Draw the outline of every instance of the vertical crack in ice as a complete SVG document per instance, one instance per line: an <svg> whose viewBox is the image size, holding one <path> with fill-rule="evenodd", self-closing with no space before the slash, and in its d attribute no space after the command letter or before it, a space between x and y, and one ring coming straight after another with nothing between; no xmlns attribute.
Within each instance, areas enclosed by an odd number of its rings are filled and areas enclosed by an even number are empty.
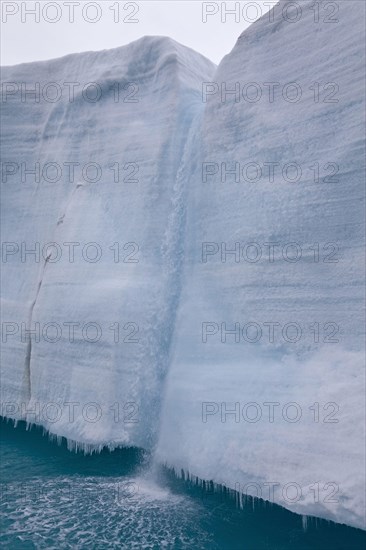
<svg viewBox="0 0 366 550"><path fill-rule="evenodd" d="M28 402L30 402L32 396L31 377L31 366L32 344L32 338L31 334L28 334L28 338L26 350L25 361L25 382L27 390L28 396L27 394ZM48 254L42 266L37 288L35 297L30 307L28 322L28 326L31 330L33 315L34 308L36 303L39 296L48 261L51 255L52 254Z"/></svg>
<svg viewBox="0 0 366 550"><path fill-rule="evenodd" d="M28 334L25 358L24 381L26 396L29 404L32 398L31 364L32 358L32 338L31 334ZM34 309L40 294L41 289L44 279L46 270L49 260L51 257L51 252L48 252L41 268L35 298L31 304L28 319L28 326L31 331ZM55 234L58 226L63 223L65 217L70 204L77 189L83 185L78 182L72 191L61 215L59 215L55 225Z"/></svg>

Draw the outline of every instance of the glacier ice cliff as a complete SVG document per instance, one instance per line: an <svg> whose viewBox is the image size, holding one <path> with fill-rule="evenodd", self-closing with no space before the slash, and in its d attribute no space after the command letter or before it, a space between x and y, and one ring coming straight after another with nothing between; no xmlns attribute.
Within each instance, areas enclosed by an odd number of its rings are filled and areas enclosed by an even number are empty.
<svg viewBox="0 0 366 550"><path fill-rule="evenodd" d="M184 281L176 325L157 455L178 469L189 470L199 477L246 489L253 494L268 498L270 481L279 485L273 488L278 502L297 511L364 526L365 492L364 478L365 370L363 315L364 293L364 224L365 218L363 162L364 146L364 90L362 66L364 8L357 2L339 2L339 23L315 25L310 2L302 2L302 20L290 25L276 9L271 23L265 16L242 34L232 52L221 61L208 97L201 131L200 172L193 179L201 184L190 187L187 209ZM297 323L303 332L297 342L287 343L280 332L288 323ZM303 174L297 184L286 181L280 169L295 162ZM308 336L311 324L319 322L319 327L337 329L338 334L328 339L323 331L318 342ZM278 83L272 101L257 98L258 88L264 95L264 83ZM298 87L288 88L290 100L303 93L298 101L284 101L284 84L296 82ZM281 253L289 242L298 245L299 262L293 244L285 261ZM240 99L233 93L222 96L222 90L235 90L235 83L240 83ZM317 163L322 173L318 182L309 166ZM271 182L263 163L273 163L274 177ZM312 88L317 81L322 92L318 102ZM316 242L322 251L318 262L313 261ZM225 174L220 167L233 171L240 165L240 175ZM235 243L240 243L240 254L225 254L225 249L235 251ZM332 162L338 171L336 177L327 177ZM269 262L269 246L263 243L276 243ZM313 415L313 406L321 408L319 417ZM256 101L243 101L243 92ZM245 82L258 85L244 90ZM273 335L269 342L269 326L272 322ZM201 243L213 243L202 251ZM297 341L297 332L287 336ZM273 422L269 421L271 402Z"/></svg>
<svg viewBox="0 0 366 550"><path fill-rule="evenodd" d="M3 83L77 83L74 101L21 101L21 93L9 93L2 110L2 232L3 250L2 319L7 333L2 348L1 397L4 416L41 423L49 432L89 449L120 445L155 449L157 460L177 469L274 502L295 511L363 527L365 387L363 329L364 199L363 176L363 96L364 6L358 1L338 2L337 23L326 20L325 2L319 2L320 18L317 22L311 0L305 0L299 21L290 22L283 16L286 0L247 29L217 68L205 58L167 38L147 37L116 50L78 54L52 61L2 68ZM101 167L102 177L94 183L76 176L72 182L65 163L94 163ZM22 163L29 169L54 162L63 165L62 177L56 182L22 174ZM104 96L93 104L81 96L81 84L99 83ZM86 338L81 328L95 322L103 332L95 337L92 324ZM30 249L41 243L36 255L23 253L22 242ZM122 169L124 180L114 181L116 162ZM248 326L261 331L261 338L242 331ZM294 162L302 171L299 181L293 179ZM28 338L21 326L41 332ZM116 100L116 84L128 100ZM298 339L292 335L294 326L304 331ZM67 243L74 243L74 262ZM272 327L272 338L263 336ZM282 328L291 323L289 334Z"/></svg>
<svg viewBox="0 0 366 550"><path fill-rule="evenodd" d="M2 124L6 131L3 149L3 161L22 163L29 169L38 162L42 170L52 162L62 167L62 178L54 183L52 170L38 183L30 174L21 182L21 170L4 184L3 242L8 243L25 243L28 249L40 246L40 257L8 254L5 265L3 319L20 327L17 338L9 337L3 351L3 364L10 366L2 372L3 403L25 403L28 410L49 403L97 403L104 413L98 422L92 423L75 409L75 419L68 404L59 421L53 422L52 411L41 419L48 430L94 446L111 442L150 447L154 439L161 389L168 363L170 334L173 329L177 287L175 279L180 260L176 250L180 248L182 216L173 216L174 209L179 210L182 181L180 170L189 131L201 103L201 79L211 79L214 67L208 60L169 39L150 37L112 51L74 55L51 62L21 65L3 70L3 79L8 82L39 82L42 90L48 82L75 82L75 99L64 93L60 101L34 103L29 96L24 104L15 94L4 105ZM25 331L38 323L41 331L51 322L63 328L59 341L50 327L46 336L26 342ZM76 168L72 177L66 163L77 162L83 167L95 161L103 177L93 184L94 172L82 178ZM103 89L102 99L95 103L86 101L81 92L87 83L95 83ZM79 328L96 321L103 334L97 344L92 326L85 338ZM100 261L94 261L95 247L85 249L86 243L96 243L101 254ZM139 416L147 420L139 423L133 404L139 407ZM61 246L60 259L55 248L50 242ZM72 250L63 243L80 243ZM115 402L122 410L110 410ZM118 422L122 415L132 421ZM120 173L115 180L115 164ZM119 323L119 335L114 327ZM73 328L68 323L81 325Z"/></svg>

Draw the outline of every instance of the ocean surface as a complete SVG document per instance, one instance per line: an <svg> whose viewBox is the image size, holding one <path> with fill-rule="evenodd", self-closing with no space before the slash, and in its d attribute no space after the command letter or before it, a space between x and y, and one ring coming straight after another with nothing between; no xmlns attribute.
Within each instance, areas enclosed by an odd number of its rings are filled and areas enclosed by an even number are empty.
<svg viewBox="0 0 366 550"><path fill-rule="evenodd" d="M166 468L154 466L150 456L138 449L120 449L89 455L68 451L65 441L52 441L37 428L27 429L24 423L14 424L1 420L1 530L0 547L10 549L51 549L116 548L123 549L262 550L316 549L323 550L365 549L365 531L313 518L303 518L275 505L247 497L240 508L236 494L223 489L212 491L209 484L203 484L194 479L179 479Z"/></svg>

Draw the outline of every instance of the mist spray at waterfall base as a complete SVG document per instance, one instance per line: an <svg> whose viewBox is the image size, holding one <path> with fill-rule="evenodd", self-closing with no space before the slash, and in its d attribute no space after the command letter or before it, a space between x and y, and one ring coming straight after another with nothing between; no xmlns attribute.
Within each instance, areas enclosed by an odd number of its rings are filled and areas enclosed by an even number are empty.
<svg viewBox="0 0 366 550"><path fill-rule="evenodd" d="M159 465L152 454L136 448L102 449L89 454L68 450L66 439L52 440L39 428L20 422L15 428L13 423L2 420L1 474L2 488L1 522L3 527L0 543L6 547L17 548L49 548L58 545L65 549L79 545L100 548L178 549L231 550L248 547L257 549L272 548L312 548L322 550L326 547L354 549L362 548L365 533L360 530L313 518L306 519L307 529L303 529L304 519L276 505L251 497L242 497L236 492L206 480L201 480L186 472L177 472L163 465Z"/></svg>

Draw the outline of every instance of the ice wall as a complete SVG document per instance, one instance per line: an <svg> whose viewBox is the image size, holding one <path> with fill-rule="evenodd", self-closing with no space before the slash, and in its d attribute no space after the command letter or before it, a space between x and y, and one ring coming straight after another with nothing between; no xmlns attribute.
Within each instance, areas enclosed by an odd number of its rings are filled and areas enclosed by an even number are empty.
<svg viewBox="0 0 366 550"><path fill-rule="evenodd" d="M311 514L362 527L364 504L364 354L362 324L364 243L363 134L363 4L356 1L315 3L305 0L297 16L291 2L283 2L246 31L216 71L208 60L168 39L146 38L114 51L73 55L59 60L7 68L1 73L4 82L35 84L77 82L74 100L23 102L19 91L3 101L3 162L18 164L15 175L2 174L3 236L7 253L3 268L2 319L9 333L3 345L1 397L5 416L41 423L46 429L90 449L105 445L135 445L150 449L157 444L156 459L183 471L280 504L298 513ZM63 165L62 179L54 183L28 175L23 183L21 162L30 170L37 162ZM81 176L81 168L92 161L102 168L101 180L91 183ZM85 100L80 91L91 81L100 84L103 96L94 103ZM39 322L41 338L22 338L22 323L33 330ZM22 254L22 242L29 248L40 242L40 258ZM72 184L65 162L79 162ZM63 253L56 262L57 246L42 253L43 244L55 242ZM83 334L86 324L95 322L102 330L99 340L92 326ZM76 243L74 261L70 262L70 243ZM119 168L119 182L114 181L116 164ZM69 336L75 322L74 342ZM208 100L202 101L202 85ZM63 328L59 339L55 326Z"/></svg>
<svg viewBox="0 0 366 550"><path fill-rule="evenodd" d="M200 55L167 38L146 37L127 46L113 50L73 55L54 61L21 65L3 69L3 83L16 83L20 92L11 94L11 84L7 85L8 94L3 104L3 240L6 244L3 268L3 320L9 333L3 346L2 399L9 417L25 417L24 411L36 411L25 416L30 421L41 423L51 432L92 447L105 444L125 444L150 448L154 441L176 307L177 275L181 263L180 246L184 216L182 212L182 179L180 168L192 122L202 110L201 80L213 78L214 65ZM26 83L28 92L38 83L41 91L39 104L30 93L22 100L22 83ZM28 330L38 327L40 335L27 338L21 323ZM39 257L22 252L22 243L28 249L40 248ZM40 165L41 178L24 172L35 168L36 162ZM62 89L62 98L52 103L47 99ZM72 181L70 162L77 163ZM57 178L61 166L62 178L56 182L49 181ZM58 89L48 85L56 81Z"/></svg>
<svg viewBox="0 0 366 550"><path fill-rule="evenodd" d="M358 526L364 525L364 440L365 402L363 306L364 302L364 86L363 82L364 6L357 2L337 2L336 23L327 22L332 12L329 3L319 2L319 23L314 19L313 2L301 2L302 15L294 24L284 18L297 18L292 3L283 2L242 34L232 52L224 58L210 87L201 134L202 147L189 193L183 288L177 321L158 451L159 459L206 480L210 479L281 504L294 511L324 517Z"/></svg>

